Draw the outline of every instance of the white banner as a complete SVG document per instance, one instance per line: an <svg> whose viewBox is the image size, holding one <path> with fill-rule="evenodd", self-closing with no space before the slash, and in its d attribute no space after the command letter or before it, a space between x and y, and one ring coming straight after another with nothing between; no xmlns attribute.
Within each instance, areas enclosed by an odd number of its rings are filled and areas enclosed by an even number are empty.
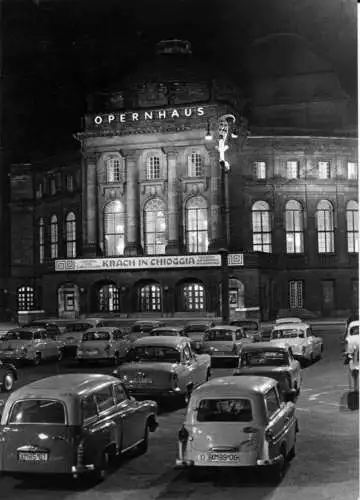
<svg viewBox="0 0 360 500"><path fill-rule="evenodd" d="M102 258L82 259L77 259L55 260L55 271L65 272L78 271L121 270L161 269L213 267L221 267L221 256L217 254L204 254L200 255L172 256L136 257ZM243 254L229 254L228 259L229 266L244 266Z"/></svg>

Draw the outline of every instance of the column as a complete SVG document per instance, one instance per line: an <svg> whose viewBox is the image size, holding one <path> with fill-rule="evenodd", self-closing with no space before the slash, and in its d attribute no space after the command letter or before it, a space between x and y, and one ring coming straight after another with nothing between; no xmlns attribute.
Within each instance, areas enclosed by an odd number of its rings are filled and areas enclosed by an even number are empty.
<svg viewBox="0 0 360 500"><path fill-rule="evenodd" d="M135 151L124 152L126 164L126 244L124 252L125 256L137 256L142 254L142 251L140 243L140 226L139 205L138 174L137 159Z"/></svg>
<svg viewBox="0 0 360 500"><path fill-rule="evenodd" d="M97 210L98 206L97 191L97 157L94 155L86 155L83 160L83 192L85 195L83 205L83 255L87 257L96 257L98 254L98 243Z"/></svg>
<svg viewBox="0 0 360 500"><path fill-rule="evenodd" d="M217 151L211 149L209 152L211 167L210 201L211 205L210 220L210 235L209 252L216 252L222 247L222 236L223 234L221 224L221 186L220 177L221 173L219 163L219 156Z"/></svg>
<svg viewBox="0 0 360 500"><path fill-rule="evenodd" d="M177 181L177 169L176 171L177 155L178 151L174 149L163 148L167 156L167 167L168 189L168 243L166 247L166 254L175 255L180 254L179 233L179 213L178 204Z"/></svg>

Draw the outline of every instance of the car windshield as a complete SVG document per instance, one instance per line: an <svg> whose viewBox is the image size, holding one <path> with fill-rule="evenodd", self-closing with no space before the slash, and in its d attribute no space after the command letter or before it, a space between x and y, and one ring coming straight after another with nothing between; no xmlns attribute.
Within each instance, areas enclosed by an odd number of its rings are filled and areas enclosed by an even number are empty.
<svg viewBox="0 0 360 500"><path fill-rule="evenodd" d="M148 362L172 362L170 363L180 362L180 352L176 349L171 347L163 346L141 346L131 349L128 356L131 361L139 362L143 361Z"/></svg>
<svg viewBox="0 0 360 500"><path fill-rule="evenodd" d="M201 325L192 325L186 326L184 330L187 333L191 333L204 332L209 328L207 325L203 325L199 324Z"/></svg>
<svg viewBox="0 0 360 500"><path fill-rule="evenodd" d="M11 424L65 424L65 409L63 403L59 401L43 399L26 399L21 401L16 402L13 406L10 413L8 423Z"/></svg>
<svg viewBox="0 0 360 500"><path fill-rule="evenodd" d="M234 325L240 327L242 327L245 331L250 330L258 330L258 324L255 322L246 321L248 322L239 321L235 321L237 322L233 322Z"/></svg>
<svg viewBox="0 0 360 500"><path fill-rule="evenodd" d="M350 336L352 336L359 335L359 326L357 325L350 328Z"/></svg>
<svg viewBox="0 0 360 500"><path fill-rule="evenodd" d="M233 341L233 332L227 329L212 329L214 330L209 330L205 335L204 340L212 342L217 341Z"/></svg>
<svg viewBox="0 0 360 500"><path fill-rule="evenodd" d="M8 340L32 340L34 335L32 331L20 329L18 330L13 330L8 332L3 338L3 340L7 341Z"/></svg>
<svg viewBox="0 0 360 500"><path fill-rule="evenodd" d="M205 399L201 400L199 406L197 414L197 420L200 422L248 422L252 421L252 412L250 400L241 398L234 399Z"/></svg>
<svg viewBox="0 0 360 500"><path fill-rule="evenodd" d="M120 327L124 325L120 322L115 320L103 320L102 322L102 326L107 327Z"/></svg>
<svg viewBox="0 0 360 500"><path fill-rule="evenodd" d="M295 329L296 328L292 329L288 328L290 329L278 329L272 332L272 339L296 338L304 338L305 336L304 332L303 330Z"/></svg>
<svg viewBox="0 0 360 500"><path fill-rule="evenodd" d="M72 324L67 324L65 328L65 332L67 333L72 332L82 332L87 330L93 327L93 325L88 323L74 323Z"/></svg>
<svg viewBox="0 0 360 500"><path fill-rule="evenodd" d="M241 366L284 366L289 363L288 355L286 352L278 351L251 351L247 352L243 352L241 358Z"/></svg>
<svg viewBox="0 0 360 500"><path fill-rule="evenodd" d="M179 334L179 332L178 331L170 330L153 330L152 332L151 330L151 335L154 336L178 336Z"/></svg>
<svg viewBox="0 0 360 500"><path fill-rule="evenodd" d="M87 332L83 335L82 340L83 342L90 341L105 341L110 340L110 336L109 332L98 330L100 331L91 332Z"/></svg>

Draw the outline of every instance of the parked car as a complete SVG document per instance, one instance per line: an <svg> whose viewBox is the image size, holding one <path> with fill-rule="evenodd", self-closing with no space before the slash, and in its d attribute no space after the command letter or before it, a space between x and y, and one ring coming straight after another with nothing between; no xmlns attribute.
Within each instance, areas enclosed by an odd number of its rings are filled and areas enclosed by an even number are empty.
<svg viewBox="0 0 360 500"><path fill-rule="evenodd" d="M311 326L306 323L285 323L276 325L272 330L270 336L270 342L274 345L279 345L291 347L294 358L302 362L311 362L321 358L323 350L323 339L314 335Z"/></svg>
<svg viewBox="0 0 360 500"><path fill-rule="evenodd" d="M344 364L348 366L348 373L349 387L350 393L359 393L359 352L360 346L359 335L355 335L351 340L353 340L347 346L345 354Z"/></svg>
<svg viewBox="0 0 360 500"><path fill-rule="evenodd" d="M75 477L89 472L99 479L104 479L111 458L136 447L139 452L146 452L148 445L148 433L155 430L157 426L157 404L152 401L139 402L130 397L118 379L108 375L89 373L84 374L74 373L48 377L29 384L13 392L4 405L0 421L0 473L9 475L36 474L68 474Z"/></svg>
<svg viewBox="0 0 360 500"><path fill-rule="evenodd" d="M245 333L242 328L230 325L219 325L208 330L204 335L204 341L205 347L209 350L212 360L229 360L229 359L233 360L238 359L242 346L245 343L251 342L251 339L247 338Z"/></svg>
<svg viewBox="0 0 360 500"><path fill-rule="evenodd" d="M24 325L23 327L28 329L28 326L32 327L43 328L45 329L48 337L53 339L53 340L57 341L59 347L64 355L65 349L65 344L64 340L62 336L65 331L68 320L62 319L39 319L32 321L29 326Z"/></svg>
<svg viewBox="0 0 360 500"><path fill-rule="evenodd" d="M0 323L0 340L5 336L8 331L13 330L13 329L18 327L18 325L13 323Z"/></svg>
<svg viewBox="0 0 360 500"><path fill-rule="evenodd" d="M353 344L357 344L359 341L359 329L360 321L356 320L349 323L348 327L347 325L346 333L344 337L344 350L346 354L351 348Z"/></svg>
<svg viewBox="0 0 360 500"><path fill-rule="evenodd" d="M91 318L87 318L85 319L77 320L67 323L64 329L62 336L64 343L64 354L67 356L74 357L76 354L78 346L81 341L83 333L92 328L101 326L105 326L103 321L101 319Z"/></svg>
<svg viewBox="0 0 360 500"><path fill-rule="evenodd" d="M135 322L130 331L130 340L133 342L141 337L148 336L151 331L155 328L166 326L166 323L163 321L147 320L140 320Z"/></svg>
<svg viewBox="0 0 360 500"><path fill-rule="evenodd" d="M187 469L192 479L204 468L229 467L257 468L261 467L270 473L269 478L273 482L279 482L283 475L286 462L295 455L296 435L298 427L293 400L295 396L293 392L288 393L283 401L277 383L273 378L254 376L233 377L228 376L213 379L201 386L192 393L184 421L178 435L178 458L175 465Z"/></svg>
<svg viewBox="0 0 360 500"><path fill-rule="evenodd" d="M294 323L301 323L303 322L301 318L297 317L287 317L283 318L280 318L276 319L275 324L276 325Z"/></svg>
<svg viewBox="0 0 360 500"><path fill-rule="evenodd" d="M63 349L57 340L50 337L44 328L34 327L20 327L10 331L2 338L0 345L0 360L10 360L18 362L30 362L35 365L39 365L43 361L51 359L55 359L59 361L63 358Z"/></svg>
<svg viewBox="0 0 360 500"><path fill-rule="evenodd" d="M15 382L18 380L18 375L17 370L14 364L10 363L5 363L0 360L0 387L3 392L8 392L12 390Z"/></svg>
<svg viewBox="0 0 360 500"><path fill-rule="evenodd" d="M243 345L238 365L233 374L237 376L252 375L264 376L273 378L279 382L280 391L287 392L291 389L295 389L297 396L300 392L302 380L300 362L294 359L290 346L275 346L269 342L260 342L258 343Z"/></svg>
<svg viewBox="0 0 360 500"><path fill-rule="evenodd" d="M180 336L187 337L187 336L184 332L184 328L180 326L165 326L161 327L155 328L150 331L149 335L154 336Z"/></svg>
<svg viewBox="0 0 360 500"><path fill-rule="evenodd" d="M184 331L190 340L193 351L197 353L207 353L211 352L207 348L204 341L204 336L206 331L212 326L212 322L191 322L185 326Z"/></svg>
<svg viewBox="0 0 360 500"><path fill-rule="evenodd" d="M198 355L192 352L189 340L180 336L168 337L155 336L157 337L144 337L136 341L128 354L128 362L122 365L112 373L119 378L131 394L137 397L149 397L157 399L180 397L187 403L193 389L208 380L211 374L210 369L211 360L208 354Z"/></svg>
<svg viewBox="0 0 360 500"><path fill-rule="evenodd" d="M243 319L239 320L234 320L229 323L233 326L241 327L244 331L247 337L248 338L252 340L254 342L260 342L262 339L262 333L261 326L259 321L255 319Z"/></svg>
<svg viewBox="0 0 360 500"><path fill-rule="evenodd" d="M130 348L131 343L127 335L122 332L119 328L113 327L98 327L96 328L92 328L83 333L81 341L78 346L76 354L76 358L79 362L98 361L109 361L116 364L124 360Z"/></svg>

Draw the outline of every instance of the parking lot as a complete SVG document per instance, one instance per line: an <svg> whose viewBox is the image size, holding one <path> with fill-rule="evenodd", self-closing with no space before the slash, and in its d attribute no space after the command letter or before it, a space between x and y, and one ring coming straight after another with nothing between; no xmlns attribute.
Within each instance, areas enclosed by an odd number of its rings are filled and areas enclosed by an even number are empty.
<svg viewBox="0 0 360 500"><path fill-rule="evenodd" d="M256 476L235 472L213 473L199 482L189 482L184 472L174 469L177 449L177 433L184 415L184 408L161 408L159 418L160 427L151 437L149 451L141 457L125 456L118 462L105 482L93 487L75 488L73 482L39 476L24 481L6 477L0 480L2 500L44 500L50 498L54 500L128 500L133 499L142 500L199 499L207 498L224 500L238 498L246 500L286 500L290 499L343 500L356 500L358 496L358 400L348 395L347 372L342 362L341 349L341 326L325 327L317 332L324 337L324 355L322 360L303 369L303 388L297 404L300 431L298 436L296 457L291 463L281 484L275 488L262 484ZM74 363L64 360L61 364L50 363L37 367L26 367L19 370L20 380L17 386L54 373L73 372L81 370ZM213 368L212 377L232 374L232 368ZM102 365L98 367L84 368L80 371L98 371L111 374L112 367ZM6 395L2 393L0 398L5 399Z"/></svg>

